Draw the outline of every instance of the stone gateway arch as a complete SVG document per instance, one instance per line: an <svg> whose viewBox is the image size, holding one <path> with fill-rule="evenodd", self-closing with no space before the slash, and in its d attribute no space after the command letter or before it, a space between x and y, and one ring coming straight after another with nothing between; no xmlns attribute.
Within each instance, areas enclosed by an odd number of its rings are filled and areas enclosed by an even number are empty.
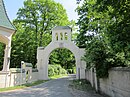
<svg viewBox="0 0 130 97"><path fill-rule="evenodd" d="M85 77L85 73L86 65L85 61L82 61L81 58L84 54L85 50L83 49L81 49L74 44L71 40L71 36L72 30L70 27L66 26L58 26L52 29L52 41L46 48L40 47L37 49L37 66L39 74L39 79L42 80L47 80L48 78L48 64L50 55L52 51L58 48L65 48L69 50L74 54L76 62L76 78L79 79L84 79Z"/></svg>

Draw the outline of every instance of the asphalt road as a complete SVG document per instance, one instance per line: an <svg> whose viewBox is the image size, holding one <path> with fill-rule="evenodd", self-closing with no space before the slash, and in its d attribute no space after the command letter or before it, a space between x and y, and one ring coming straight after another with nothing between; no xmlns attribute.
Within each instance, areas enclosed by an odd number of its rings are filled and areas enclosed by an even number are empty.
<svg viewBox="0 0 130 97"><path fill-rule="evenodd" d="M68 77L64 78L63 78L49 81L44 83L37 86L35 86L28 88L17 90L15 90L13 91L0 93L0 97L74 97L69 90L68 86L70 78Z"/></svg>

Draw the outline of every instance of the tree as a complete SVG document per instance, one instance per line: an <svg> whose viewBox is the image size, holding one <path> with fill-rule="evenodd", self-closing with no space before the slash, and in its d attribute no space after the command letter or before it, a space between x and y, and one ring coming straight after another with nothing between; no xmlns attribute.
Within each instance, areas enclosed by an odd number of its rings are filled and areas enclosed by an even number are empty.
<svg viewBox="0 0 130 97"><path fill-rule="evenodd" d="M63 25L68 25L69 23L68 18L66 12L66 11L61 4L57 3L52 0L26 0L24 3L24 7L19 9L18 14L17 12L18 17L16 18L15 22L22 22L27 25L24 26L29 26L31 30L33 30L35 33L36 45L39 46L43 46L42 42L43 40L44 34L49 33L51 33L51 29L56 26L58 25L65 26Z"/></svg>
<svg viewBox="0 0 130 97"><path fill-rule="evenodd" d="M0 70L2 70L3 66L4 56L4 52L5 44L1 43L0 44L0 60L1 58L0 63Z"/></svg>
<svg viewBox="0 0 130 97"><path fill-rule="evenodd" d="M129 10L130 4L130 2L126 0L121 0L117 2L116 2L112 0L111 1L107 2L109 1L104 1L103 5L107 5L108 6L104 9L102 10L108 10L108 12L111 22L112 23L107 26L107 32L105 33L108 38L109 38L109 43L112 51L114 55L114 56L113 60L114 59L116 64L118 65L125 66L130 66L130 44L129 46L130 40L130 34L128 32L130 29L130 24L129 26L130 21L129 16L130 18L130 12L129 14L130 8Z"/></svg>
<svg viewBox="0 0 130 97"><path fill-rule="evenodd" d="M50 58L49 63L53 65L58 65L56 64L63 66L61 67L67 70L68 69L73 69L71 68L75 67L75 58L72 52L65 48L61 48L54 50L51 54L49 60Z"/></svg>
<svg viewBox="0 0 130 97"><path fill-rule="evenodd" d="M77 40L76 41L78 46L82 48L85 48L86 47L85 43L86 45L87 38L86 34L88 30L88 26L87 28L88 25L87 24L89 21L87 17L86 18L87 13L86 9L87 11L87 7L85 3L81 6L83 7L79 7L76 9L78 13L79 17L78 22L77 23L79 27L79 32L81 33L77 36Z"/></svg>
<svg viewBox="0 0 130 97"><path fill-rule="evenodd" d="M33 63L33 65L35 65L37 61L36 58L37 48L38 46L42 46L44 47L48 45L50 43L51 39L51 29L54 27L58 25L64 26L69 24L68 18L66 12L66 11L61 4L57 3L52 0L25 0L24 3L24 7L20 8L17 13L17 17L13 22L17 29L17 33L13 36L12 44L11 65L12 67L16 66L20 66L20 61L24 61Z"/></svg>
<svg viewBox="0 0 130 97"><path fill-rule="evenodd" d="M26 28L26 30L22 25L24 24L20 23L16 25L15 23L15 25L18 30L17 29L17 33L15 33L15 34L12 38L12 43L11 58L11 67L20 67L21 61L29 62L35 64L36 61L35 56L36 51L34 47L35 47L35 37L33 31L30 31L30 28Z"/></svg>
<svg viewBox="0 0 130 97"><path fill-rule="evenodd" d="M84 0L83 5L77 8L77 11L79 15L80 16L77 25L78 23L80 30L79 29L80 33L78 36L80 36L77 42L81 46L86 44L86 52L84 59L88 64L87 65L91 67L91 66L96 68L99 73L97 74L99 77L103 77L105 75L99 75L103 73L108 74L108 70L110 67L121 66L130 66L130 48L129 44L130 40L130 35L128 32L130 29L130 24L129 26L130 18L129 20L130 15L129 12L130 2L126 0L121 0L117 1L111 0ZM86 39L83 38L84 35L86 35ZM101 67L97 69L97 66ZM100 48L104 47L103 48L103 49ZM94 34L89 34L92 33ZM100 59L100 63L99 61Z"/></svg>

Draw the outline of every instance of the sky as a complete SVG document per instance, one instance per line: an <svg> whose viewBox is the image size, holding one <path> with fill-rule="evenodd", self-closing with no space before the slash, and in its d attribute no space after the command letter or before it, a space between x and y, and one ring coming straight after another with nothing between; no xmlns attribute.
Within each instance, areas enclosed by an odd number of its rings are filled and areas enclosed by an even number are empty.
<svg viewBox="0 0 130 97"><path fill-rule="evenodd" d="M16 18L16 13L17 13L19 8L23 7L23 4L24 0L4 0L4 2L8 16L11 21ZM64 6L65 10L66 9L69 20L77 20L78 18L77 12L75 12L76 6L77 8L76 0L53 0L60 3Z"/></svg>

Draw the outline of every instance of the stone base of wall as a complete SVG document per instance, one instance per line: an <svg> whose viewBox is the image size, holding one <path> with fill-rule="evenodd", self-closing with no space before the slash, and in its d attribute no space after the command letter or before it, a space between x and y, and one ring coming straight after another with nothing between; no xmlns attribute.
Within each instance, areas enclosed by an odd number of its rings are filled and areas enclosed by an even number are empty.
<svg viewBox="0 0 130 97"><path fill-rule="evenodd" d="M109 77L104 79L99 79L99 84L96 86L99 86L98 89L101 93L108 95L111 97L130 97L130 68L125 68L119 67L121 68L117 67L119 68L112 68L109 72ZM94 72L89 70L87 70L86 73L86 79L90 81L93 87L94 86L95 87L96 83L95 85L96 79L95 81L96 77L95 79L96 76L94 76Z"/></svg>

